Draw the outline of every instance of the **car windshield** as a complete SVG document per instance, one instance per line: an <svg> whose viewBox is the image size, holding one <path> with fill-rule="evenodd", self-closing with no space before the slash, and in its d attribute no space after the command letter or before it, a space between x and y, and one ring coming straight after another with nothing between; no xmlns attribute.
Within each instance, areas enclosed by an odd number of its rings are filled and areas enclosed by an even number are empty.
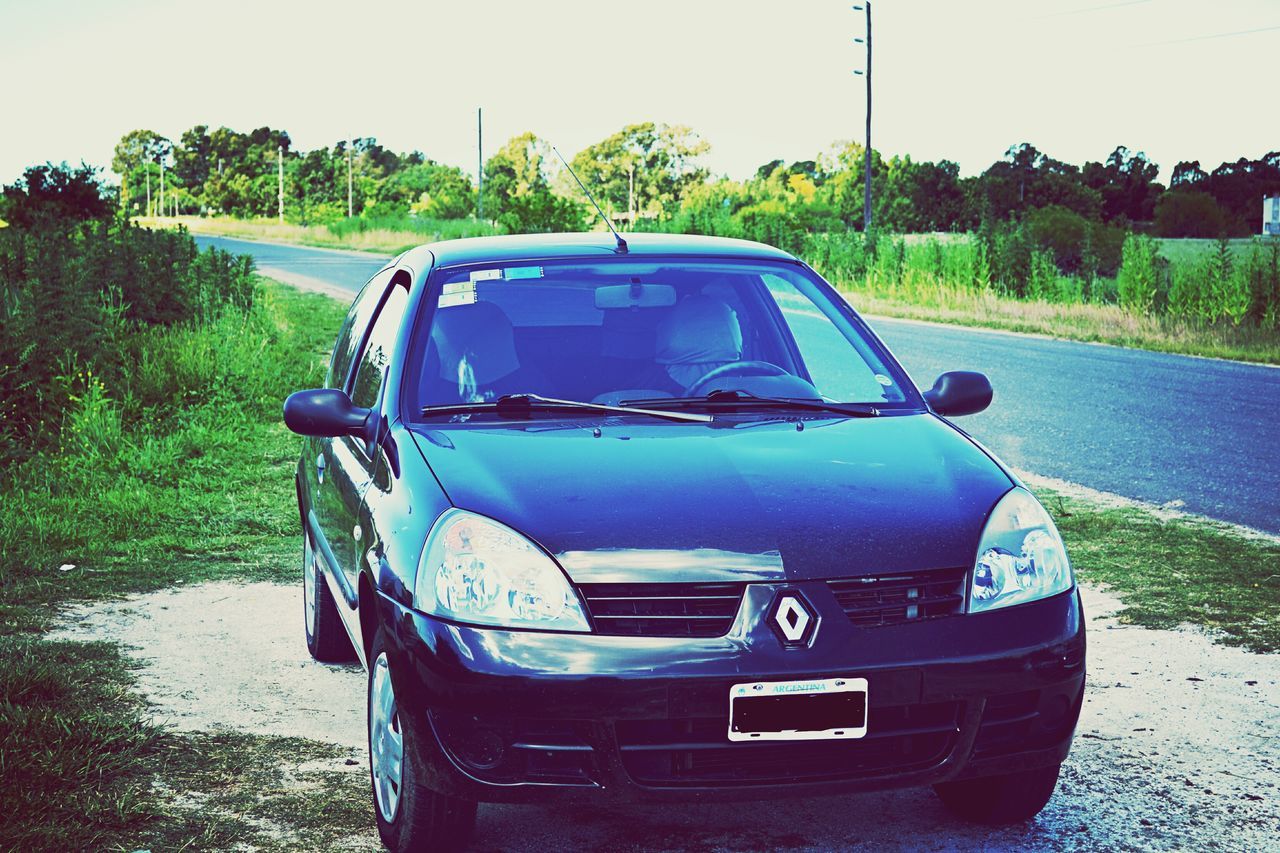
<svg viewBox="0 0 1280 853"><path fill-rule="evenodd" d="M727 391L747 396L915 407L915 392L904 388L906 377L867 337L828 285L802 266L790 263L702 262L679 259L621 257L607 260L500 264L443 269L434 275L423 311L430 331L413 349L412 408L494 402L509 395L533 394L551 398L616 405L642 400L655 408L662 399L683 400Z"/></svg>

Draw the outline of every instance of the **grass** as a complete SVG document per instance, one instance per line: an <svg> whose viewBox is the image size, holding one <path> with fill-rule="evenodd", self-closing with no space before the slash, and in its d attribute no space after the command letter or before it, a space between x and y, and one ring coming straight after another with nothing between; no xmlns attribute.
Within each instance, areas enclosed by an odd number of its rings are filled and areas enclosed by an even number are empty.
<svg viewBox="0 0 1280 853"><path fill-rule="evenodd" d="M225 217L140 217L135 220L140 225L153 228L175 228L181 226L196 234L263 240L310 246L366 251L393 255L425 243L443 239L489 235L500 232L486 223L469 220L412 219L407 216L369 222L357 218L350 223L340 221L331 225L299 225L271 219L244 220Z"/></svg>
<svg viewBox="0 0 1280 853"><path fill-rule="evenodd" d="M1217 251L1218 241L1213 239L1191 238L1158 238L1159 255L1174 264L1200 261ZM1233 256L1239 257L1249 251L1254 243L1254 238L1236 238L1228 241Z"/></svg>
<svg viewBox="0 0 1280 853"><path fill-rule="evenodd" d="M61 449L6 468L0 487L0 636L0 794L7 806L0 815L0 836L8 850L135 849L139 838L168 837L162 848L231 846L235 833L224 834L202 814L178 811L153 785L175 754L189 754L192 742L154 727L131 689L130 665L117 648L106 644L49 641L42 634L55 623L60 605L216 578L248 578L295 582L298 570L298 526L291 479L299 442L280 422L280 402L289 391L317 383L344 308L325 297L267 283L251 317L226 317L211 324L149 329L138 333L137 356L127 387L106 389L104 399L66 414ZM160 387L177 396L167 407L154 398Z"/></svg>
<svg viewBox="0 0 1280 853"><path fill-rule="evenodd" d="M44 636L64 604L222 577L297 582L298 538L291 479L298 443L279 423L279 401L287 392L317 382L343 307L324 297L264 283L256 314L234 326L194 326L144 332L128 387L107 389L106 415L68 412L62 449L9 468L0 484L0 651L6 665L0 669L0 839L12 849L325 849L372 827L363 758L332 746L290 738L224 734L177 735L154 726L134 691L130 660L111 644L52 641ZM1133 508L1114 508L1041 490L1062 528L1081 581L1108 584L1128 606L1121 618L1159 628L1189 623L1212 628L1221 641L1259 651L1280 650L1280 545L1219 525ZM160 387L177 396L169 407L155 401Z"/></svg>
<svg viewBox="0 0 1280 853"><path fill-rule="evenodd" d="M158 758L158 773L165 796L162 819L154 822L130 843L157 849L180 849L187 845L201 849L241 849L248 841L254 849L308 851L349 847L363 832L372 847L376 834L365 755L344 748L293 737L267 737L233 733L218 733L169 738Z"/></svg>
<svg viewBox="0 0 1280 853"><path fill-rule="evenodd" d="M908 298L870 292L841 281L838 288L860 313L1042 335L1069 340L1100 343L1163 352L1280 365L1280 333L1244 326L1199 326L1172 318L1137 314L1113 304L1076 304L1002 297L990 291L976 291L938 285L932 294L917 292Z"/></svg>
<svg viewBox="0 0 1280 853"><path fill-rule="evenodd" d="M1132 506L1107 507L1084 499L1068 497L1046 489L1035 490L1055 518L1066 543L1079 580L1109 586L1125 604L1121 620L1155 629L1192 625L1211 630L1218 641L1258 652L1280 652L1280 540L1244 534L1226 524Z"/></svg>

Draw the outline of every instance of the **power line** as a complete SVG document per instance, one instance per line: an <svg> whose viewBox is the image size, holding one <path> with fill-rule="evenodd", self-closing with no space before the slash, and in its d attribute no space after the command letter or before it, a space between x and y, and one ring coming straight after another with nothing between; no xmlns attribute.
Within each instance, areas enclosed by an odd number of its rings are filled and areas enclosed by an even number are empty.
<svg viewBox="0 0 1280 853"><path fill-rule="evenodd" d="M1160 46L1193 42L1248 35L1264 32L1280 30L1280 25L1245 30L1200 36L1157 42L1146 43L1136 46L1143 47Z"/></svg>
<svg viewBox="0 0 1280 853"><path fill-rule="evenodd" d="M1038 16L1032 19L1037 20L1081 14L1130 6L1147 4L1153 0L1125 0L1125 2L1117 2L1061 11Z"/></svg>

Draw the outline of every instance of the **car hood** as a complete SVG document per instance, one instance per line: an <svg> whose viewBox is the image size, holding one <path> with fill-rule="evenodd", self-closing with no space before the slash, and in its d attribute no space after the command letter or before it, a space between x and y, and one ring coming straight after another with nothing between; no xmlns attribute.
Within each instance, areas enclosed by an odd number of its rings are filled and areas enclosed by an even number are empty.
<svg viewBox="0 0 1280 853"><path fill-rule="evenodd" d="M972 565L986 514L1013 483L1000 467L964 435L931 414L809 420L720 418L712 425L636 421L521 421L434 428L418 424L413 433L423 454L454 506L497 519L527 535L555 556L575 582L833 578Z"/></svg>

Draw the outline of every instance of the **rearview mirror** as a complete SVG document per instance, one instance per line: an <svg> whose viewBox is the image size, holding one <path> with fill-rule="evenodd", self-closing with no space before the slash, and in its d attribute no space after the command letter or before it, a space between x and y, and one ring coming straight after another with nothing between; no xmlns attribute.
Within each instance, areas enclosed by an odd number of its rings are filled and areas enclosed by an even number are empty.
<svg viewBox="0 0 1280 853"><path fill-rule="evenodd" d="M993 389L987 377L982 373L970 371L950 371L939 376L932 388L924 392L923 396L935 413L946 416L962 416L981 412L989 406L993 397Z"/></svg>
<svg viewBox="0 0 1280 853"><path fill-rule="evenodd" d="M313 389L295 392L288 397L284 405L284 422L290 430L300 435L316 437L338 437L348 435L365 438L372 410L355 406L347 394L339 389Z"/></svg>
<svg viewBox="0 0 1280 853"><path fill-rule="evenodd" d="M599 286L595 291L595 308L602 310L633 308L649 308L670 307L676 303L676 292L674 286L657 284L644 284L636 282L628 285Z"/></svg>

